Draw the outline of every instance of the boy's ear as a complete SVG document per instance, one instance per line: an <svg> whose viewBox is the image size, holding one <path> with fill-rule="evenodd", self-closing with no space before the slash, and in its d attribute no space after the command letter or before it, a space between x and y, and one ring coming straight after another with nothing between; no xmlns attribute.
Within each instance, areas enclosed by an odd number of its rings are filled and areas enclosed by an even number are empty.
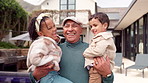
<svg viewBox="0 0 148 83"><path fill-rule="evenodd" d="M108 26L108 23L104 23L103 26L106 30Z"/></svg>

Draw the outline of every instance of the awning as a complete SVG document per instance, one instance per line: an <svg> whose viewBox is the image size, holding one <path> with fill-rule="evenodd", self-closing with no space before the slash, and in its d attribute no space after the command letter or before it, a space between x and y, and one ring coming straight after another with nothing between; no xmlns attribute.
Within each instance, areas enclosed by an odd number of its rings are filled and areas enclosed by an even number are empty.
<svg viewBox="0 0 148 83"><path fill-rule="evenodd" d="M27 33L19 35L15 37L10 38L9 40L22 40L27 41L31 41L30 36L29 38L29 33L27 31ZM64 37L60 36L61 39L64 39Z"/></svg>
<svg viewBox="0 0 148 83"><path fill-rule="evenodd" d="M45 1L47 0L24 0L24 1L33 5L37 5L36 6L40 5Z"/></svg>
<svg viewBox="0 0 148 83"><path fill-rule="evenodd" d="M22 34L15 37L10 38L9 40L22 40L27 41L31 41L30 36L29 38L29 33L24 33L26 34Z"/></svg>
<svg viewBox="0 0 148 83"><path fill-rule="evenodd" d="M126 28L141 17L145 14L148 13L148 0L133 0L130 6L129 7L129 8L125 13L121 19L120 19L118 23L115 27L115 30L122 30Z"/></svg>

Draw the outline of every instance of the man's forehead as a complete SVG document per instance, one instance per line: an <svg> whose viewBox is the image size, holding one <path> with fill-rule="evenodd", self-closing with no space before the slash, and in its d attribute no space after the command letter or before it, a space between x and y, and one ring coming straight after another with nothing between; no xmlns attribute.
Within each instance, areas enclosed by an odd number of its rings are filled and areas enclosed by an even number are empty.
<svg viewBox="0 0 148 83"><path fill-rule="evenodd" d="M69 20L66 21L65 24L68 23L74 23L78 24L78 23L74 21L69 19Z"/></svg>
<svg viewBox="0 0 148 83"><path fill-rule="evenodd" d="M69 19L65 22L64 26L66 24L74 24L81 25L81 24Z"/></svg>

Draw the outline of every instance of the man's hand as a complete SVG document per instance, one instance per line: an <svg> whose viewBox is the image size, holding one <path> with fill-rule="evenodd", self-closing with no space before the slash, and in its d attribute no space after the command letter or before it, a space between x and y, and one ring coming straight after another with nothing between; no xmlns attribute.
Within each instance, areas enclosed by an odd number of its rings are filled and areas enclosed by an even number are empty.
<svg viewBox="0 0 148 83"><path fill-rule="evenodd" d="M104 57L96 57L98 58L94 58L94 66L93 66L98 72L100 74L104 77L107 77L107 75L111 74L110 64L110 60L107 56L105 60Z"/></svg>
<svg viewBox="0 0 148 83"><path fill-rule="evenodd" d="M32 74L36 80L40 80L41 78L45 76L51 71L53 71L54 64L50 62L42 66L36 67L33 73Z"/></svg>

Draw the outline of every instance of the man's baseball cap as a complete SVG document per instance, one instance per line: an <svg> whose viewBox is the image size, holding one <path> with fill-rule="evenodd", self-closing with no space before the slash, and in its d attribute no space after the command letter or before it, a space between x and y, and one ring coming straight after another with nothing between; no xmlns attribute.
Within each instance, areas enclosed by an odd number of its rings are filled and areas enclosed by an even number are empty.
<svg viewBox="0 0 148 83"><path fill-rule="evenodd" d="M67 17L63 20L62 25L63 27L65 25L66 21L70 20L75 22L76 23L80 25L82 25L82 21L81 23L80 20L78 18L74 17Z"/></svg>

